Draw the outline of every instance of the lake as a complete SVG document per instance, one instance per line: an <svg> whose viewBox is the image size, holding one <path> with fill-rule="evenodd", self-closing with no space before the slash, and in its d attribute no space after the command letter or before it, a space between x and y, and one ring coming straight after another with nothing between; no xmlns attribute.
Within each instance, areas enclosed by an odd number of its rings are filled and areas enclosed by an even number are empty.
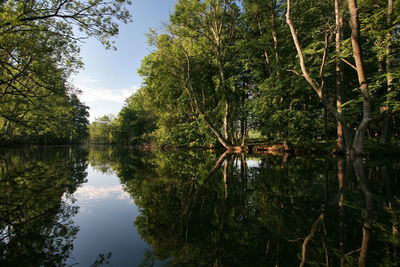
<svg viewBox="0 0 400 267"><path fill-rule="evenodd" d="M50 147L35 149L0 149L0 266L253 266L397 266L400 262L400 163L399 158L359 159L352 161L331 156L289 156L226 154L215 151L156 151L148 152L102 146L96 147Z"/></svg>

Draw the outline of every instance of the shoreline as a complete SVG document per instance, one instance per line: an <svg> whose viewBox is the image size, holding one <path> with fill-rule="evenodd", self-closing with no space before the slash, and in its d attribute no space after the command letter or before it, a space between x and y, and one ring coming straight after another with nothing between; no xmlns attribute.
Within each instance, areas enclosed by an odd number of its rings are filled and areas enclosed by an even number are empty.
<svg viewBox="0 0 400 267"><path fill-rule="evenodd" d="M304 144L296 144L290 145L290 150L287 150L282 143L255 142L251 142L247 145L242 147L238 146L233 147L228 153L237 154L271 155L279 156L290 155L298 156L315 155L320 155L343 156L343 153L340 153L334 148L328 144L318 144L314 145ZM118 148L132 148L144 151L152 151L156 150L169 151L220 151L223 153L228 151L227 149L221 146L178 146L164 146L160 147L149 144L130 145L114 144L96 144L84 143L82 144L48 144L44 145L38 144L23 144L4 146L0 146L0 149L36 149L64 147L72 147L85 146L89 147L104 146L110 146ZM389 156L400 157L400 147L395 145L385 147L375 143L366 145L366 156Z"/></svg>

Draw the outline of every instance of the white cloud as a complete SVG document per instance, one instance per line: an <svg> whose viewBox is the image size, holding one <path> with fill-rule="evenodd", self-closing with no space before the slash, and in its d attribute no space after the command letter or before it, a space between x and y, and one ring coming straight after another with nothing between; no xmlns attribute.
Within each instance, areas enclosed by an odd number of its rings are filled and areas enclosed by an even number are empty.
<svg viewBox="0 0 400 267"><path fill-rule="evenodd" d="M138 86L131 86L131 88L105 88L101 86L102 81L88 76L84 76L82 77L78 76L74 81L72 81L75 86L83 92L80 96L80 99L84 102L88 104L101 101L112 102L123 103L127 97L131 96L138 88Z"/></svg>
<svg viewBox="0 0 400 267"><path fill-rule="evenodd" d="M82 88L81 86L82 94L80 95L80 99L84 102L88 104L95 102L102 101L108 101L120 103L123 103L127 97L131 96L135 91L136 87L131 88L133 89L116 89L94 88L96 87L88 88L90 87Z"/></svg>
<svg viewBox="0 0 400 267"><path fill-rule="evenodd" d="M90 114L89 121L93 121L95 117L96 118L108 114L117 114L123 106L124 101L136 91L140 87L136 86L132 86L129 88L104 88L101 80L88 76L76 76L71 82L74 86L82 91L79 97L81 101L90 107Z"/></svg>
<svg viewBox="0 0 400 267"><path fill-rule="evenodd" d="M97 84L101 82L101 80L93 78L94 77L84 76L76 76L78 77L77 80L73 80L77 83L84 85Z"/></svg>
<svg viewBox="0 0 400 267"><path fill-rule="evenodd" d="M98 186L84 185L83 187L79 187L75 193L74 192L73 197L79 200L97 200L114 199L121 200L130 199L130 195L126 192L123 189L122 185L108 186Z"/></svg>

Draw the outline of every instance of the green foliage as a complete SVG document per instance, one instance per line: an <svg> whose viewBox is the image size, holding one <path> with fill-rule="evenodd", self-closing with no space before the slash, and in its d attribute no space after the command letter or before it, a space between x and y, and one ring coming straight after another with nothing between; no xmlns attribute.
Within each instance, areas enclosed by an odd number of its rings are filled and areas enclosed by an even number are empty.
<svg viewBox="0 0 400 267"><path fill-rule="evenodd" d="M117 116L111 115L106 115L100 118L97 118L90 126L90 142L94 144L111 144L134 145L148 141L148 134L152 132L154 128L154 119L152 114L144 111L143 104L143 96L140 90L133 95L125 100L125 104Z"/></svg>
<svg viewBox="0 0 400 267"><path fill-rule="evenodd" d="M0 32L0 145L20 143L72 143L83 142L88 136L87 107L80 103L77 91L70 88L67 81L71 73L76 72L82 65L79 56L79 41L88 36L99 39L108 48L112 47L112 37L118 33L118 20L125 23L130 21L130 16L125 6L129 1L120 0L111 2L102 0L88 1L66 1L62 0L30 1L19 1L9 0L0 2L0 15L1 19ZM78 37L76 33L77 28L85 33Z"/></svg>
<svg viewBox="0 0 400 267"><path fill-rule="evenodd" d="M326 102L335 107L340 95L342 105L340 110L352 136L363 116L363 100L359 92L359 81L355 70L347 4L341 0L339 11L343 18L342 37L340 53L336 54L335 36L336 32L334 1L292 0L292 17L309 74L318 86L323 86L324 104L301 74L298 55L285 19L286 1L282 0L267 1L255 0L234 1L210 0L180 0L176 4L167 27L162 33L152 30L149 36L149 43L154 50L143 59L139 74L144 78L142 89L132 97L140 99L140 110L127 102L116 121L120 135L114 135L116 143L129 143L146 142L158 146L206 146L222 144L221 139L233 146L244 145L249 131L257 131L270 142L287 142L309 144L324 142L333 143L337 136L337 121L327 107ZM383 134L384 122L388 122L392 144L398 139L400 129L399 66L400 37L398 29L400 4L395 0L390 26L388 22L388 1L358 0L361 30L362 54L370 90L371 107L373 120L369 125L367 138L372 139ZM141 117L151 121L153 127L148 127ZM336 75L336 68L340 61L342 72ZM340 77L342 89L337 89L337 81Z"/></svg>
<svg viewBox="0 0 400 267"><path fill-rule="evenodd" d="M239 137L240 125L246 124L248 110L245 106L249 96L247 90L242 90L240 86L245 86L246 77L242 70L242 61L236 57L237 49L236 45L242 32L239 19L240 13L235 1L179 1L175 7L175 12L171 14L169 27L167 32L159 35L153 33L151 40L156 49L152 54L146 57L139 72L145 78L142 90L144 98L144 108L147 113L153 114L156 119L157 128L151 135L155 144L162 146L205 146L217 144L217 132L227 131L231 137L226 141L237 145ZM228 121L224 126L224 115Z"/></svg>
<svg viewBox="0 0 400 267"><path fill-rule="evenodd" d="M90 141L91 143L100 144L108 144L113 142L113 133L116 132L116 127L117 129L115 117L112 116L114 115L104 115L104 116L96 119L91 123L89 128L90 132Z"/></svg>

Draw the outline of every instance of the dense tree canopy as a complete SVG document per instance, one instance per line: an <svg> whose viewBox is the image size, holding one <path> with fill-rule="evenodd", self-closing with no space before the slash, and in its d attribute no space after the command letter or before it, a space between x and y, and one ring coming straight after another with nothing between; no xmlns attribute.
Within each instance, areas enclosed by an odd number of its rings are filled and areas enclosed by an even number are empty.
<svg viewBox="0 0 400 267"><path fill-rule="evenodd" d="M149 127L145 134L153 144L164 146L220 145L228 148L245 145L249 134L260 133L267 141L288 143L328 143L335 147L337 138L338 149L363 153L365 140L385 144L396 142L399 132L399 34L398 28L400 4L391 0L369 1L312 1L302 0L290 1L276 0L272 1L250 0L239 1L213 0L178 0L165 31L151 31L148 38L153 50L143 61L139 72L144 79L142 87L135 97L141 97L142 108L148 118L152 118L155 128ZM130 108L127 103L124 113ZM132 131L133 135L143 133Z"/></svg>
<svg viewBox="0 0 400 267"><path fill-rule="evenodd" d="M58 142L67 143L80 141L88 135L88 108L80 102L77 95L79 91L71 88L68 84L69 75L82 66L79 56L79 42L81 38L92 37L97 38L107 47L112 47L112 37L118 33L118 20L125 23L130 20L130 15L124 6L130 2L122 0L110 1L99 0L81 1L50 0L32 1L18 1L10 0L0 2L0 67L0 144L17 143L51 143Z"/></svg>

